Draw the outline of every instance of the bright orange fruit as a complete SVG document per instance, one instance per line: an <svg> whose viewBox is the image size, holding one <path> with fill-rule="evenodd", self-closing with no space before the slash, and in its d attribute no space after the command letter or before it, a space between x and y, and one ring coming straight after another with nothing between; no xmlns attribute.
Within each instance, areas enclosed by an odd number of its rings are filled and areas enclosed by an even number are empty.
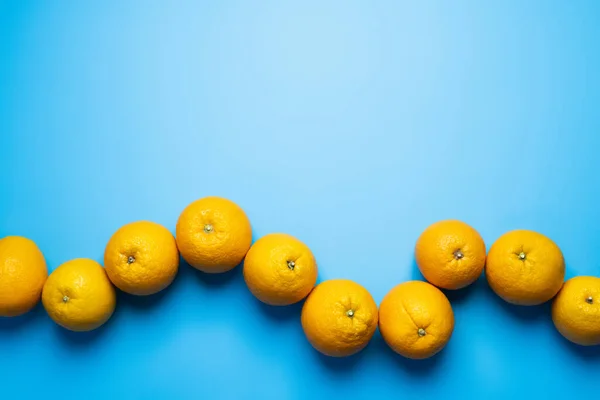
<svg viewBox="0 0 600 400"><path fill-rule="evenodd" d="M95 329L104 324L113 314L116 304L116 297L115 290L101 265L90 259L74 259L61 265L50 274L43 288L42 299L43 304L48 314L56 323L65 328L74 331L87 331Z"/></svg>
<svg viewBox="0 0 600 400"><path fill-rule="evenodd" d="M157 223L146 221L139 221L124 225L113 234L106 247L104 255L104 263L107 274L113 284L123 291L135 295L149 295L159 292L171 284L177 274L179 263L179 254L175 239L168 229Z"/></svg>
<svg viewBox="0 0 600 400"><path fill-rule="evenodd" d="M405 357L415 359L423 359L433 356L443 349L450 339L454 328L454 317L452 307L446 296L436 287L426 282L418 281L410 281L395 286L384 298L379 309L379 328L385 342L396 352Z"/></svg>
<svg viewBox="0 0 600 400"><path fill-rule="evenodd" d="M46 263L42 253L34 242L29 239L18 236L8 236L0 240L0 316L9 317L21 315L29 311L39 302L43 286L48 275Z"/></svg>
<svg viewBox="0 0 600 400"><path fill-rule="evenodd" d="M219 197L206 197L192 203L184 209L178 220L176 230L176 239L179 250L184 260L192 266L206 273L221 273L232 269L240 264L250 247L252 239L252 231L249 219L241 208L232 201Z"/></svg>
<svg viewBox="0 0 600 400"><path fill-rule="evenodd" d="M316 286L306 300L301 313L301 321L304 332L308 340L315 349L326 355L336 357L343 357L357 353L367 346L377 327L378 316L376 304L369 292L362 286L350 280L338 279L326 281Z"/></svg>
<svg viewBox="0 0 600 400"><path fill-rule="evenodd" d="M245 282L253 295L266 304L279 306L288 305L298 302L305 298L313 288L317 279L317 265L311 250L301 241L290 235L279 233L264 236L254 243L245 257L243 271Z"/></svg>
<svg viewBox="0 0 600 400"><path fill-rule="evenodd" d="M415 257L418 266L425 279L434 285L446 289L459 289L467 286L474 282L481 275L484 268L486 257L486 248L483 239L475 229L463 222L455 220L447 220L434 223L425 230L418 239L415 248Z"/></svg>
<svg viewBox="0 0 600 400"><path fill-rule="evenodd" d="M527 230L515 230L502 235L491 247L488 254L485 271L487 280L492 290L507 302L518 305L537 305L550 300L556 295L563 285L565 274L565 262L560 248L549 238L539 233Z"/></svg>
<svg viewBox="0 0 600 400"><path fill-rule="evenodd" d="M552 305L552 318L555 326L560 333L566 338L572 342L583 346L600 345L600 278L589 276L579 276L574 278L567 280L555 298Z"/></svg>

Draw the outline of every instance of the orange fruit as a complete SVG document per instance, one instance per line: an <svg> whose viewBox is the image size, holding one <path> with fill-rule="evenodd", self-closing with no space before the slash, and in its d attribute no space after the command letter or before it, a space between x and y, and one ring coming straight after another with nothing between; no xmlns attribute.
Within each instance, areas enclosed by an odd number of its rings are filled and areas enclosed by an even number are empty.
<svg viewBox="0 0 600 400"><path fill-rule="evenodd" d="M244 211L232 201L218 197L206 197L192 203L185 208L178 220L176 230L176 238L178 247L184 260L192 266L204 272L211 273L221 273L232 269L240 264L250 247L252 239L252 232L250 222Z"/></svg>
<svg viewBox="0 0 600 400"><path fill-rule="evenodd" d="M362 286L350 280L338 279L326 281L316 286L306 300L302 308L301 321L304 332L308 340L316 350L328 356L337 357L349 356L358 352L367 346L377 327L378 316L376 304L369 292Z"/></svg>
<svg viewBox="0 0 600 400"><path fill-rule="evenodd" d="M43 286L48 274L46 263L43 255L35 243L29 239L18 236L8 236L0 240L0 317L11 317L21 315L29 311L39 302Z"/></svg>
<svg viewBox="0 0 600 400"><path fill-rule="evenodd" d="M600 278L589 276L579 276L566 281L553 302L552 307L552 318L555 326L562 335L573 343L586 346L595 345L600 345Z"/></svg>
<svg viewBox="0 0 600 400"><path fill-rule="evenodd" d="M258 240L250 249L245 257L243 269L244 278L251 293L261 301L270 305L289 305L300 301L308 295L315 285L317 278L317 265L311 250L301 241L290 235L279 233L267 235Z"/></svg>
<svg viewBox="0 0 600 400"><path fill-rule="evenodd" d="M139 221L124 225L113 234L106 247L104 255L104 263L107 274L112 283L124 292L136 295L149 295L159 292L171 284L177 274L179 263L179 254L175 239L168 229L157 223L146 221Z"/></svg>
<svg viewBox="0 0 600 400"><path fill-rule="evenodd" d="M474 282L481 274L484 268L486 257L486 249L484 241L478 232L466 223L455 220L445 220L430 225L421 235L418 239L415 248L415 256L418 267L425 279L434 285L446 289L459 289L467 286Z"/></svg>
<svg viewBox="0 0 600 400"><path fill-rule="evenodd" d="M450 339L454 328L454 317L452 307L446 296L436 287L426 282L418 281L410 281L395 286L384 298L379 309L379 327L383 338L390 348L402 356L413 359L423 359L433 356L443 349Z"/></svg>
<svg viewBox="0 0 600 400"><path fill-rule="evenodd" d="M90 259L74 259L61 265L50 274L44 286L42 294L42 302L48 314L58 325L73 331L87 331L95 329L101 326L110 318L114 311L116 303L116 297L115 290L101 265Z"/></svg>
<svg viewBox="0 0 600 400"><path fill-rule="evenodd" d="M515 230L502 235L491 247L488 254L485 271L488 282L493 291L507 302L518 305L537 305L552 299L562 287L565 275L565 262L561 250L551 239L539 233L527 230Z"/></svg>

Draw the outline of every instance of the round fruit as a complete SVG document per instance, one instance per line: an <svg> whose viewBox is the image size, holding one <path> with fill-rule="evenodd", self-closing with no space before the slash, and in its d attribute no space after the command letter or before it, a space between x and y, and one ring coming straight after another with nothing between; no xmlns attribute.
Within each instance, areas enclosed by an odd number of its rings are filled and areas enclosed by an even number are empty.
<svg viewBox="0 0 600 400"><path fill-rule="evenodd" d="M252 232L250 222L244 211L237 205L231 201L220 197L206 197L192 203L184 209L178 220L176 230L176 238L178 247L184 260L192 266L204 272L211 273L219 273L228 271L240 264L250 247L252 239Z"/></svg>
<svg viewBox="0 0 600 400"><path fill-rule="evenodd" d="M95 329L101 326L110 318L114 311L116 302L115 290L101 265L91 259L74 259L61 265L50 274L43 288L42 299L43 304L48 314L58 325L73 331L87 331Z"/></svg>
<svg viewBox="0 0 600 400"><path fill-rule="evenodd" d="M301 313L301 321L304 332L308 340L315 349L328 356L337 357L349 356L358 352L367 346L377 327L378 316L376 304L369 292L362 286L350 280L339 279L326 281L316 286L306 300Z"/></svg>
<svg viewBox="0 0 600 400"><path fill-rule="evenodd" d="M0 317L10 317L22 315L30 310L39 302L43 286L48 274L46 263L43 255L35 243L29 239L18 236L8 236L0 240Z"/></svg>
<svg viewBox="0 0 600 400"><path fill-rule="evenodd" d="M250 249L245 257L243 271L246 284L253 295L266 304L279 306L292 304L300 301L308 295L315 285L317 278L317 264L311 251L304 243L292 236L285 234L277 233L265 236L258 240Z"/></svg>
<svg viewBox="0 0 600 400"><path fill-rule="evenodd" d="M454 220L448 220L435 223L428 227L421 235L417 241L415 248L415 257L418 266L425 279L434 285L447 289L459 289L467 286L474 282L481 274L485 265L486 249L483 239L475 229L463 222Z"/></svg>
<svg viewBox="0 0 600 400"><path fill-rule="evenodd" d="M492 246L488 254L485 271L488 282L493 291L507 302L518 305L536 305L541 304L553 298L558 292L563 284L565 273L565 263L561 250L551 239L539 233L527 230L516 230L507 233L500 237Z"/></svg>
<svg viewBox="0 0 600 400"><path fill-rule="evenodd" d="M566 338L572 342L577 344L586 346L595 345L600 345L600 278L588 276L580 276L567 280L564 284L562 288L554 300L552 306L552 317L554 324L559 332Z"/></svg>
<svg viewBox="0 0 600 400"><path fill-rule="evenodd" d="M107 275L115 286L125 292L136 295L149 295L159 292L171 284L177 274L179 263L179 254L175 239L168 229L156 223L147 221L140 221L125 225L115 232L107 244L104 255L104 263Z"/></svg>
<svg viewBox="0 0 600 400"><path fill-rule="evenodd" d="M454 328L454 317L451 305L445 295L436 287L428 283L420 281L409 281L396 286L384 297L379 310L379 328L385 342L396 352L405 357L413 359L423 359L433 356L443 349L450 339Z"/></svg>

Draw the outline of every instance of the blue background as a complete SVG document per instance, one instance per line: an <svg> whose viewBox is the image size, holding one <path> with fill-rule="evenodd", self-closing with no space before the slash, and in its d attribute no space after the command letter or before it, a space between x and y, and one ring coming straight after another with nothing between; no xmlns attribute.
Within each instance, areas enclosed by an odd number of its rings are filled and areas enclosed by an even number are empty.
<svg viewBox="0 0 600 400"><path fill-rule="evenodd" d="M395 284L420 277L414 263L413 246L420 232L432 222L458 217L478 229L489 247L498 236L517 227L537 230L553 238L565 253L568 277L585 274L599 275L600 99L600 3L593 1L298 1L0 1L0 235L24 235L38 242L51 269L72 258L87 257L101 261L105 244L114 231L127 222L148 218L173 230L179 214L189 202L207 195L221 195L240 203L251 219L255 238L279 230L296 236L312 247L320 267L319 279L350 278L366 286L378 303ZM183 264L173 286L158 295L143 299L119 294L117 312L104 328L88 334L72 334L54 325L40 306L24 317L0 320L0 397L77 398L250 398L297 399L312 397L360 398L529 397L597 394L600 350L572 346L553 329L548 307L518 308L501 302L482 279L470 288L449 294L457 322L452 340L443 352L427 362L406 361L387 348L378 333L365 351L347 360L328 359L313 351L303 336L299 320L300 306L272 308L259 304L247 291L239 269L221 276L206 276Z"/></svg>

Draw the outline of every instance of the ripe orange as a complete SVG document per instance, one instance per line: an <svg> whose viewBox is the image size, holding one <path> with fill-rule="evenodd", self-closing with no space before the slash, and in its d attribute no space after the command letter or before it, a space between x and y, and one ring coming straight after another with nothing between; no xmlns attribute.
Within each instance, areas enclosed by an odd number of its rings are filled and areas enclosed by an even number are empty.
<svg viewBox="0 0 600 400"><path fill-rule="evenodd" d="M184 209L178 220L176 230L176 238L178 247L184 260L192 266L204 272L211 273L219 273L228 271L240 264L250 247L252 239L252 232L250 223L244 211L237 205L231 201L220 197L206 197L192 203Z"/></svg>
<svg viewBox="0 0 600 400"><path fill-rule="evenodd" d="M74 259L61 265L50 274L43 288L42 299L43 304L48 314L58 325L73 331L87 331L95 329L101 326L110 318L114 311L116 303L115 290L101 265L90 259Z"/></svg>
<svg viewBox="0 0 600 400"><path fill-rule="evenodd" d="M426 280L436 286L447 289L459 289L467 286L474 282L482 273L486 258L486 249L483 239L475 229L463 222L455 220L445 220L433 224L424 231L417 241L415 248L415 256L418 267Z"/></svg>
<svg viewBox="0 0 600 400"><path fill-rule="evenodd" d="M39 302L43 286L48 274L45 260L43 255L35 243L29 239L17 236L8 236L0 240L0 317L9 317L21 315L29 311Z"/></svg>
<svg viewBox="0 0 600 400"><path fill-rule="evenodd" d="M396 286L384 297L379 310L379 328L385 342L396 352L405 357L413 359L423 359L433 356L443 349L450 339L454 328L454 317L451 305L444 293L431 284L420 281L409 281Z"/></svg>
<svg viewBox="0 0 600 400"><path fill-rule="evenodd" d="M334 357L344 357L357 353L365 347L372 337L377 327L378 316L376 304L369 292L362 286L350 280L339 279L326 281L316 286L306 300L301 313L301 321L304 332L308 340L315 349L326 355Z"/></svg>
<svg viewBox="0 0 600 400"><path fill-rule="evenodd" d="M565 273L565 263L561 250L551 239L539 233L527 230L515 230L502 235L490 248L485 269L487 280L492 290L507 302L519 305L537 305L552 299L558 292L563 284Z"/></svg>
<svg viewBox="0 0 600 400"><path fill-rule="evenodd" d="M567 280L553 302L552 307L552 318L555 326L562 335L573 343L586 346L595 345L600 345L600 278L588 276L579 276L574 278Z"/></svg>
<svg viewBox="0 0 600 400"><path fill-rule="evenodd" d="M125 225L116 231L107 244L104 255L104 263L107 274L113 284L123 291L135 295L149 295L159 292L171 284L177 274L179 263L179 254L175 239L168 229L157 223L146 221L139 221Z"/></svg>
<svg viewBox="0 0 600 400"><path fill-rule="evenodd" d="M292 236L280 233L266 235L258 240L250 249L245 257L243 271L246 284L253 295L266 304L279 306L288 305L298 302L305 298L313 288L317 279L317 264L311 251L304 243Z"/></svg>

